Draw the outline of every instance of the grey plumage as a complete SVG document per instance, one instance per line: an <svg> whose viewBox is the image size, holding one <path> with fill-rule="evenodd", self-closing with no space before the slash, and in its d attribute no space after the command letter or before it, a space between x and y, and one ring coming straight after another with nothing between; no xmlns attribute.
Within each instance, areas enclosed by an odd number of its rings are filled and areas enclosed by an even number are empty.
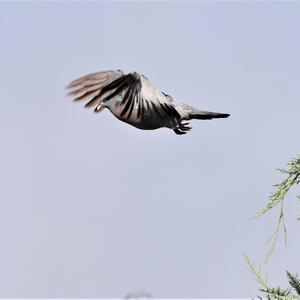
<svg viewBox="0 0 300 300"><path fill-rule="evenodd" d="M106 108L110 110L112 114L122 121L127 123L140 129L148 130L166 127L174 130L175 134L184 134L191 129L185 121L196 119L200 119L204 120L218 118L227 118L229 114L204 111L195 108L186 104L173 101L172 97L162 92L158 89L143 75L135 72L127 74L120 70L115 71L107 71L90 74L73 81L66 87L72 90L68 95L74 97L74 101L89 100L84 106L88 108L94 107L94 112L99 112Z"/></svg>

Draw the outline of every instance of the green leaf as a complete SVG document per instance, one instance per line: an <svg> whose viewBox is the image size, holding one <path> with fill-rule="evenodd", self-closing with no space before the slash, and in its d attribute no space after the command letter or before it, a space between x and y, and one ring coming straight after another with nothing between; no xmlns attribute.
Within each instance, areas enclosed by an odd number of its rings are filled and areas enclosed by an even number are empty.
<svg viewBox="0 0 300 300"><path fill-rule="evenodd" d="M261 216L269 211L276 206L280 205L280 209L279 216L275 229L273 233L268 240L270 247L267 253L265 261L266 262L272 254L274 252L281 229L284 233L285 243L287 242L287 232L284 219L284 211L283 206L285 198L287 194L292 187L296 185L300 182L300 155L298 155L289 162L286 169L277 169L286 176L280 183L275 185L276 189L269 198L269 201L266 206L255 214L251 219ZM300 195L296 197L300 200ZM300 216L296 219L300 221Z"/></svg>

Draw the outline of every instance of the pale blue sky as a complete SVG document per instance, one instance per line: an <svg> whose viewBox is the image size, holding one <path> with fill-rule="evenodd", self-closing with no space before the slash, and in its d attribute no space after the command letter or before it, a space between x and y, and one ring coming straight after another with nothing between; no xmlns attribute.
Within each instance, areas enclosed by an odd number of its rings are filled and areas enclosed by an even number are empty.
<svg viewBox="0 0 300 300"><path fill-rule="evenodd" d="M255 297L258 287L247 270L243 258L244 251L256 262L261 262L266 249L264 243L274 226L279 211L274 211L260 219L249 221L249 217L265 204L274 184L282 178L275 168L282 167L299 150L300 2L276 2L50 2L0 2L0 9L1 152L0 231L0 297L121 297L135 289L144 290L158 297ZM64 87L71 80L91 72L118 68L143 73L173 98L203 109L231 113L230 119L192 122L193 130L185 136L177 136L171 130L142 131L118 121L107 111L97 115L66 98ZM287 248L280 245L265 269L273 284L286 284L285 271L300 272L299 245L299 222L295 221L300 205L294 199L297 191L292 191L287 202L287 225L289 233L289 244Z"/></svg>

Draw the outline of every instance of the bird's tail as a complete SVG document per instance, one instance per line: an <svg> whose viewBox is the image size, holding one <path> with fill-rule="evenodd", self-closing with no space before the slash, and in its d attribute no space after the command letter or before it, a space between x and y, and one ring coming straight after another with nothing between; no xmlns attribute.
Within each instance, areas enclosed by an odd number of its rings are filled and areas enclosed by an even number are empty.
<svg viewBox="0 0 300 300"><path fill-rule="evenodd" d="M224 113L220 113L207 111L203 111L195 109L191 112L190 117L190 119L194 119L207 120L218 118L226 118L230 116L230 114Z"/></svg>
<svg viewBox="0 0 300 300"><path fill-rule="evenodd" d="M177 103L177 107L182 115L184 119L189 120L193 119L208 120L218 118L226 118L230 116L230 114L225 113L221 113L206 111L200 110L189 105L182 103Z"/></svg>

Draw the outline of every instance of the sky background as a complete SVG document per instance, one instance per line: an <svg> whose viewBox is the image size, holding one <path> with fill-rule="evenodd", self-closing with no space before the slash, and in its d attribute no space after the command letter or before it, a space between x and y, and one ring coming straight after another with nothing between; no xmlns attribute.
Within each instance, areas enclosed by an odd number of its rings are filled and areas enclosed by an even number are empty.
<svg viewBox="0 0 300 300"><path fill-rule="evenodd" d="M157 297L255 297L258 293L258 285L252 278L243 260L244 251L257 264L262 262L267 249L264 243L273 230L279 214L278 208L259 219L249 221L249 217L266 204L273 185L283 178L276 169L284 167L288 160L299 153L300 2L132 2L0 2L0 98L1 158L0 181L0 297L121 297L136 289L146 291ZM170 130L142 131L119 121L107 111L97 115L65 96L64 86L72 80L89 73L108 69L121 69L141 72L175 99L203 109L231 113L230 119L192 122L193 130L184 136L177 136ZM297 189L288 194L286 205L287 229L290 237L287 248L280 237L277 250L263 270L268 273L271 284L287 286L285 271L300 272L299 225L295 218L300 214L299 203L295 199Z"/></svg>

